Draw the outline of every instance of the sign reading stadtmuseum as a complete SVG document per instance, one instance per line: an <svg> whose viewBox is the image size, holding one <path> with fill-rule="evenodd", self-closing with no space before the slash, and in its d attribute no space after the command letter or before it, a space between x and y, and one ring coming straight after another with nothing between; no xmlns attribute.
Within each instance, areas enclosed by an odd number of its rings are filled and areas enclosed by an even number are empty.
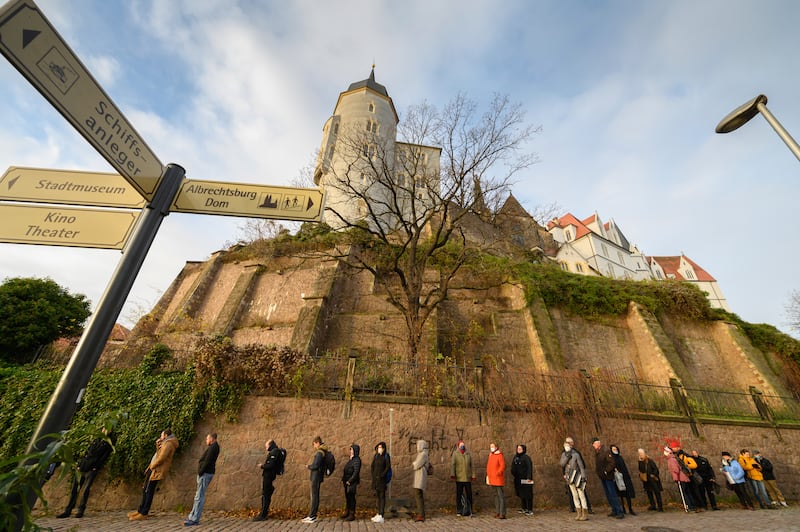
<svg viewBox="0 0 800 532"><path fill-rule="evenodd" d="M17 167L10 167L0 178L0 200L43 203L128 208L141 208L145 206L145 200L137 190L125 179L118 174Z"/></svg>
<svg viewBox="0 0 800 532"><path fill-rule="evenodd" d="M140 211L106 209L108 210L62 207L4 204L0 203L0 242L108 249L122 249L131 233Z"/></svg>
<svg viewBox="0 0 800 532"><path fill-rule="evenodd" d="M0 51L22 74L86 139L98 152L148 200L152 199L164 169L162 164L73 52L47 20L33 0L17 0L0 7Z"/></svg>

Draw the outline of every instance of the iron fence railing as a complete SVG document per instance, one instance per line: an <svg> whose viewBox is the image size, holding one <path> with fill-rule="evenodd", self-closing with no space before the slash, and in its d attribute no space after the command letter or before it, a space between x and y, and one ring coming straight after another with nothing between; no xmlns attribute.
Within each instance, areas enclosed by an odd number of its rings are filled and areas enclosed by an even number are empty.
<svg viewBox="0 0 800 532"><path fill-rule="evenodd" d="M373 355L354 357L327 355L315 358L291 383L295 394L312 397L389 398L403 402L452 405L481 408L524 409L555 407L566 409L583 408L594 412L663 414L695 417L722 417L771 421L800 421L800 405L795 398L748 393L696 388L684 388L679 384L667 385L639 382L633 373L610 378L607 373L590 374L585 372L540 373L502 367L471 367L455 364L449 359L430 364L410 364L403 357Z"/></svg>

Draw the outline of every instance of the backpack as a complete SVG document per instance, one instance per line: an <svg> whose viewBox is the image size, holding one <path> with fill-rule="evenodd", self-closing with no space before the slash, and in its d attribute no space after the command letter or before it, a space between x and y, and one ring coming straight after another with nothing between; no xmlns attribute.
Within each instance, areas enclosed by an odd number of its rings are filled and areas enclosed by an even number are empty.
<svg viewBox="0 0 800 532"><path fill-rule="evenodd" d="M389 455L387 452L386 457L387 461L389 461L390 465L385 477L385 483L388 484L390 483L393 477L393 470L391 464L391 460Z"/></svg>
<svg viewBox="0 0 800 532"><path fill-rule="evenodd" d="M323 458L325 474L326 476L330 476L334 472L335 468L335 457L331 452L326 450Z"/></svg>
<svg viewBox="0 0 800 532"><path fill-rule="evenodd" d="M277 448L277 464L276 462L277 469L277 475L283 475L285 470L284 466L286 458L287 452L285 448Z"/></svg>

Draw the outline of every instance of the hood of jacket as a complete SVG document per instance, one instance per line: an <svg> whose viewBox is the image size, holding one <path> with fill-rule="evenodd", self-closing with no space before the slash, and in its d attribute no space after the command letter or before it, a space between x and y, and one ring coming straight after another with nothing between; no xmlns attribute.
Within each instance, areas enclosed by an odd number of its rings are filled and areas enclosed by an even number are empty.
<svg viewBox="0 0 800 532"><path fill-rule="evenodd" d="M522 455L526 454L527 450L527 449L526 445L522 444L517 445L522 448L522 452L520 453L515 453L518 455Z"/></svg>
<svg viewBox="0 0 800 532"><path fill-rule="evenodd" d="M421 439L417 441L417 452L421 452L428 449L428 445L427 441Z"/></svg>
<svg viewBox="0 0 800 532"><path fill-rule="evenodd" d="M278 448L278 447L274 440L272 441L271 441L269 446L268 448L268 452Z"/></svg>
<svg viewBox="0 0 800 532"><path fill-rule="evenodd" d="M350 446L353 450L354 457L358 457L360 453L360 446L357 444L354 443Z"/></svg>

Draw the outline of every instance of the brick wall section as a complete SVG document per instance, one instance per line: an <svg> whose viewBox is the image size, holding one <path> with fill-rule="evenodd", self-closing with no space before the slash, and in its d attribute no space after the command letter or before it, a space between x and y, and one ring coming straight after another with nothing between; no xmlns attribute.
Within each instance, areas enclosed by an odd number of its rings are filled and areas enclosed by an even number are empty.
<svg viewBox="0 0 800 532"><path fill-rule="evenodd" d="M412 473L410 466L418 437L429 441L435 477L429 481L426 499L430 508L453 507L454 485L449 479L450 454L457 440L463 439L472 454L478 480L474 485L477 508L491 508L491 495L483 483L489 443L495 441L503 451L509 466L517 443L525 443L535 465L535 506L565 506L567 501L558 463L564 436L572 435L591 472L595 466L589 442L594 435L619 446L630 470L636 468L636 449L643 447L659 462L663 479L669 476L660 451L666 440L680 439L685 449L696 449L718 466L720 450L758 449L774 463L779 485L787 498L795 501L800 493L800 430L781 429L782 441L772 429L729 425L701 425L699 437L693 437L687 423L665 421L600 418L601 431L595 430L591 421L569 416L554 421L552 415L526 412L479 412L475 410L414 405L354 402L350 419L341 419L342 402L268 397L247 397L238 424L208 417L197 426L197 436L189 440L183 435L178 435L183 452L176 458L170 475L156 494L153 510L172 510L190 507L196 486L196 462L203 450L205 432L218 431L221 450L215 477L208 491L206 509L237 510L259 506L260 474L257 464L264 459L264 440L273 438L288 451L286 474L276 481L275 507L308 508L308 473L305 467L312 457L311 439L319 433L337 457L337 470L322 486L322 507L339 508L344 504L340 480L350 442L361 444L364 466L358 500L359 508L374 507L368 472L375 443L390 440L390 415L392 423L393 497L410 497ZM89 510L136 509L140 495L140 483L107 483L103 474L95 484ZM44 488L52 508L60 508L66 501L68 485L51 480ZM591 473L588 486L590 498L595 506L604 507L603 492L595 475ZM505 489L510 508L519 508L509 472ZM667 500L679 501L671 482L664 482ZM637 483L637 505L647 500ZM142 438L155 440L156 434L141 434Z"/></svg>

